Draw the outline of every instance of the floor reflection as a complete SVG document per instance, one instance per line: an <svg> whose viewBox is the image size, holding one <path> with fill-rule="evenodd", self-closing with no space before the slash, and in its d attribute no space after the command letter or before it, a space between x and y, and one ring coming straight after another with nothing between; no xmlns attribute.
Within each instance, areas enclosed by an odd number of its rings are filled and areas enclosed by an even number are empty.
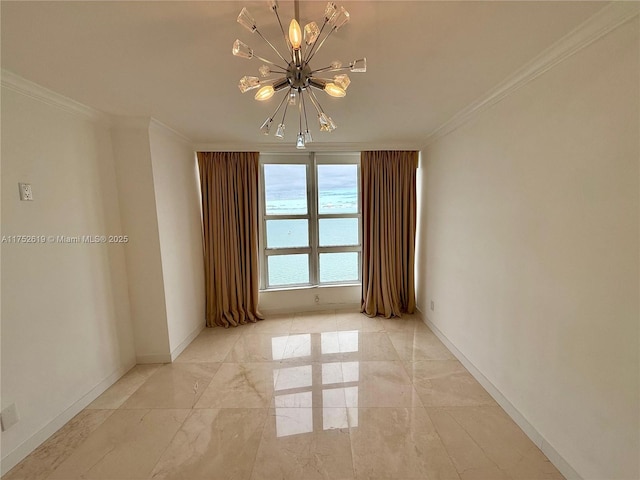
<svg viewBox="0 0 640 480"><path fill-rule="evenodd" d="M285 368L275 369L273 374L274 378L274 389L277 391L294 389L308 387L312 387L312 365L302 365L304 366L289 367Z"/></svg>
<svg viewBox="0 0 640 480"><path fill-rule="evenodd" d="M285 366L273 370L275 419L277 438L313 432L315 428L326 430L358 427L358 399L359 361L335 362L335 354L353 354L359 352L359 331L342 331L274 337L272 341L272 352L273 360L297 359L309 362L303 365ZM322 416L314 419L314 412L322 412Z"/></svg>
<svg viewBox="0 0 640 480"><path fill-rule="evenodd" d="M277 437L282 437L300 434L313 432L313 409L309 408L286 408L276 408L276 427Z"/></svg>
<svg viewBox="0 0 640 480"><path fill-rule="evenodd" d="M285 359L299 358L306 357L311 355L311 334L300 334L298 335L294 335L280 336L272 338L272 358L277 361Z"/></svg>
<svg viewBox="0 0 640 480"><path fill-rule="evenodd" d="M342 331L338 332L327 332L321 333L321 348L322 354L330 354L343 353L358 352L359 346L358 341L359 335L359 331Z"/></svg>

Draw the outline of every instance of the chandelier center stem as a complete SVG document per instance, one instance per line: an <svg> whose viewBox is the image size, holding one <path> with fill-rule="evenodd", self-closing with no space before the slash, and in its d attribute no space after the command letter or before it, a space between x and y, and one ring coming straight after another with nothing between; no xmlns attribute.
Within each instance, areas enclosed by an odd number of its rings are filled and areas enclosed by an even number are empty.
<svg viewBox="0 0 640 480"><path fill-rule="evenodd" d="M291 87L297 90L306 89L309 85L309 80L311 76L311 69L309 65L305 63L301 65L296 65L293 61L288 65L286 76L289 83Z"/></svg>

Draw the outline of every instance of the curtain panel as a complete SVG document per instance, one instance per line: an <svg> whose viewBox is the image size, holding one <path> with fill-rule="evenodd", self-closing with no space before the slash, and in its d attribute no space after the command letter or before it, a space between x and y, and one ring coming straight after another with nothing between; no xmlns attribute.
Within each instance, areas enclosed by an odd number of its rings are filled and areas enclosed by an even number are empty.
<svg viewBox="0 0 640 480"><path fill-rule="evenodd" d="M366 151L361 153L361 184L363 212L362 287L361 311L369 316L383 315L388 318L406 313L413 313L415 309L414 265L415 253L416 209L416 172L418 161L418 151Z"/></svg>
<svg viewBox="0 0 640 480"><path fill-rule="evenodd" d="M263 318L258 309L259 274L258 269L258 248L259 214L258 210L259 152L197 152L202 198L206 302L206 325L211 327L216 325L226 327L255 322Z"/></svg>

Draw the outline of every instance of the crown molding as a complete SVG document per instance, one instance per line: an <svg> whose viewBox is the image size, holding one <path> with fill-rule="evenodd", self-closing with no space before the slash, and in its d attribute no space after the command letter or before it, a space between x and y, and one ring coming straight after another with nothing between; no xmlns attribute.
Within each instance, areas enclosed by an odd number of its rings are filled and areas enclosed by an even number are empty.
<svg viewBox="0 0 640 480"><path fill-rule="evenodd" d="M139 129L148 130L151 126L152 118L147 116L120 116L115 115L111 117L112 120L111 127L116 130L121 129Z"/></svg>
<svg viewBox="0 0 640 480"><path fill-rule="evenodd" d="M193 141L185 135L154 118L152 116L150 120L149 128L155 130L159 133L172 137L176 140L188 145L189 147L193 147Z"/></svg>
<svg viewBox="0 0 640 480"><path fill-rule="evenodd" d="M439 139L454 131L474 117L502 100L547 71L626 22L638 15L640 8L640 2L634 1L615 1L598 11L588 19L522 67L479 99L471 103L429 134L422 145L422 150Z"/></svg>
<svg viewBox="0 0 640 480"><path fill-rule="evenodd" d="M94 122L109 126L111 125L111 117L107 114L101 111L85 105L72 99L41 86L22 77L8 70L2 69L1 74L1 85L5 88L55 107L69 113L87 118Z"/></svg>
<svg viewBox="0 0 640 480"><path fill-rule="evenodd" d="M186 136L156 119L148 116L112 116L112 129L117 130L123 129L126 130L135 129L140 130L144 130L148 132L153 131L162 135L170 137L188 146L193 149L193 142Z"/></svg>
<svg viewBox="0 0 640 480"><path fill-rule="evenodd" d="M263 153L295 153L326 152L355 152L377 150L420 150L419 144L415 143L380 143L370 142L364 143L360 142L356 143L325 143L315 142L307 148L299 151L291 141L286 143L251 143L239 144L207 143L193 144L195 151L223 152L234 152L257 151Z"/></svg>

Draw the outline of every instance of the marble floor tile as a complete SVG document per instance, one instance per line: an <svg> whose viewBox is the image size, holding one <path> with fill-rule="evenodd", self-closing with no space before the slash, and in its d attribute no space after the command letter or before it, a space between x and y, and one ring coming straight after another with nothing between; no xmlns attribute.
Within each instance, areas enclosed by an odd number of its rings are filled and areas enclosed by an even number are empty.
<svg viewBox="0 0 640 480"><path fill-rule="evenodd" d="M263 362L278 362L283 360L289 335L273 333L269 334L260 334L248 333L241 336L233 346L225 359L225 363L237 363L242 362L246 363Z"/></svg>
<svg viewBox="0 0 640 480"><path fill-rule="evenodd" d="M227 327L216 325L209 327L204 327L200 333L202 335L214 334L214 335L223 337L226 336L234 336L241 335L254 323L249 321L245 324L240 324L235 326L231 325Z"/></svg>
<svg viewBox="0 0 640 480"><path fill-rule="evenodd" d="M459 474L461 479L462 480L511 480L507 473L502 470L496 466L491 467L471 468L463 471ZM528 480L537 480L537 477L532 477Z"/></svg>
<svg viewBox="0 0 640 480"><path fill-rule="evenodd" d="M144 365L137 365L128 372L113 385L102 394L87 407L89 409L117 409L152 375L163 365L159 364L146 364Z"/></svg>
<svg viewBox="0 0 640 480"><path fill-rule="evenodd" d="M330 311L314 312L307 312L295 314L291 326L291 333L315 333L337 331L337 324L335 312L331 309Z"/></svg>
<svg viewBox="0 0 640 480"><path fill-rule="evenodd" d="M137 391L131 395L121 408L127 409L146 408L193 408L220 366L218 363L175 363L164 365L159 369L143 383Z"/></svg>
<svg viewBox="0 0 640 480"><path fill-rule="evenodd" d="M354 392L356 396L355 400L351 400L348 407L413 407L422 406L421 401L408 376L401 362L383 361L366 361L364 362L348 362L351 369L349 373L350 378L358 377L354 384L358 388Z"/></svg>
<svg viewBox="0 0 640 480"><path fill-rule="evenodd" d="M383 321L378 317L369 317L357 311L356 312L350 311L336 311L336 321L338 330L357 330L361 332L385 332Z"/></svg>
<svg viewBox="0 0 640 480"><path fill-rule="evenodd" d="M561 480L559 472L417 316L406 315L398 319L370 318L350 310L287 315L272 315L262 322L226 329L220 327L204 329L173 364L136 366L8 474L2 480L125 480L132 479L237 480L314 479L341 480Z"/></svg>
<svg viewBox="0 0 640 480"><path fill-rule="evenodd" d="M185 419L190 410L164 409L151 410L143 409L128 410L118 409L97 429L49 476L46 480L115 480L142 479L149 478L154 466Z"/></svg>
<svg viewBox="0 0 640 480"><path fill-rule="evenodd" d="M404 478L409 479L450 480L459 479L457 472L424 408L360 408L358 414L358 428L351 428L351 442L356 478L361 479L383 478L392 479Z"/></svg>
<svg viewBox="0 0 640 480"><path fill-rule="evenodd" d="M343 360L380 361L396 361L400 359L395 349L388 336L385 332L360 332L356 330L354 331L342 331L338 332Z"/></svg>
<svg viewBox="0 0 640 480"><path fill-rule="evenodd" d="M4 480L44 480L78 448L86 439L94 431L113 414L115 410L105 410L87 409L82 411L72 419L2 478Z"/></svg>
<svg viewBox="0 0 640 480"><path fill-rule="evenodd" d="M269 406L274 389L274 366L267 363L223 363L196 404L194 408L265 408Z"/></svg>
<svg viewBox="0 0 640 480"><path fill-rule="evenodd" d="M232 409L195 409L184 422L155 467L152 475L152 479L173 480L240 480L250 478L254 462L267 416L267 409L254 409L234 408Z"/></svg>
<svg viewBox="0 0 640 480"><path fill-rule="evenodd" d="M423 360L455 360L454 356L430 330L425 325L424 329L411 330L392 332L388 333L390 339L398 354L402 360L409 362Z"/></svg>
<svg viewBox="0 0 640 480"><path fill-rule="evenodd" d="M356 382L359 372L358 362L333 362L331 363L316 363L296 365L288 364L282 364L274 370L274 394L271 404L271 408L300 408L323 407L341 407L346 419L347 407L356 407L358 403L358 386Z"/></svg>
<svg viewBox="0 0 640 480"><path fill-rule="evenodd" d="M266 314L264 320L243 326L243 333L282 333L286 334L290 333L292 320L293 320L293 314Z"/></svg>
<svg viewBox="0 0 640 480"><path fill-rule="evenodd" d="M287 337L287 341L283 355L283 361L288 362L300 362L321 361L323 353L321 343L321 335L327 334L313 333L293 333Z"/></svg>
<svg viewBox="0 0 640 480"><path fill-rule="evenodd" d="M344 409L298 408L278 408L271 410L265 426L252 474L251 480L269 480L280 479L285 480L354 479L353 462L351 452L349 428L340 428L341 420L345 420Z"/></svg>
<svg viewBox="0 0 640 480"><path fill-rule="evenodd" d="M299 365L283 364L273 368L273 374L274 392L280 392L301 389L309 389L318 384L319 370L320 364L309 364Z"/></svg>
<svg viewBox="0 0 640 480"><path fill-rule="evenodd" d="M475 406L473 407L450 407L428 408L427 411L458 471L463 473L464 478L482 478L498 471L508 479L551 479L555 480L564 478L538 448L507 415L499 406Z"/></svg>
<svg viewBox="0 0 640 480"><path fill-rule="evenodd" d="M338 361L342 358L341 349L340 336L348 336L347 332L338 332L332 329L332 331L309 333L293 333L288 336L287 343L283 354L282 363L320 362L325 362Z"/></svg>
<svg viewBox="0 0 640 480"><path fill-rule="evenodd" d="M351 360L382 360L395 361L400 359L393 345L385 332L361 332L357 330L349 330L337 331L333 330L319 333L294 333L290 335L283 355L283 362L297 362L301 361L322 362L329 362Z"/></svg>
<svg viewBox="0 0 640 480"><path fill-rule="evenodd" d="M400 317L393 317L388 319L383 317L378 317L382 323L385 329L389 333L411 332L428 331L428 328L419 315L415 314L404 314Z"/></svg>
<svg viewBox="0 0 640 480"><path fill-rule="evenodd" d="M248 325L243 325L238 327L233 327L226 329L221 327L207 328L202 331L199 335L182 353L175 361L175 363L210 363L221 362L225 359L236 342L241 336L243 330Z"/></svg>
<svg viewBox="0 0 640 480"><path fill-rule="evenodd" d="M493 399L458 360L424 360L422 361L405 363L405 367L424 406L450 406L497 405Z"/></svg>

